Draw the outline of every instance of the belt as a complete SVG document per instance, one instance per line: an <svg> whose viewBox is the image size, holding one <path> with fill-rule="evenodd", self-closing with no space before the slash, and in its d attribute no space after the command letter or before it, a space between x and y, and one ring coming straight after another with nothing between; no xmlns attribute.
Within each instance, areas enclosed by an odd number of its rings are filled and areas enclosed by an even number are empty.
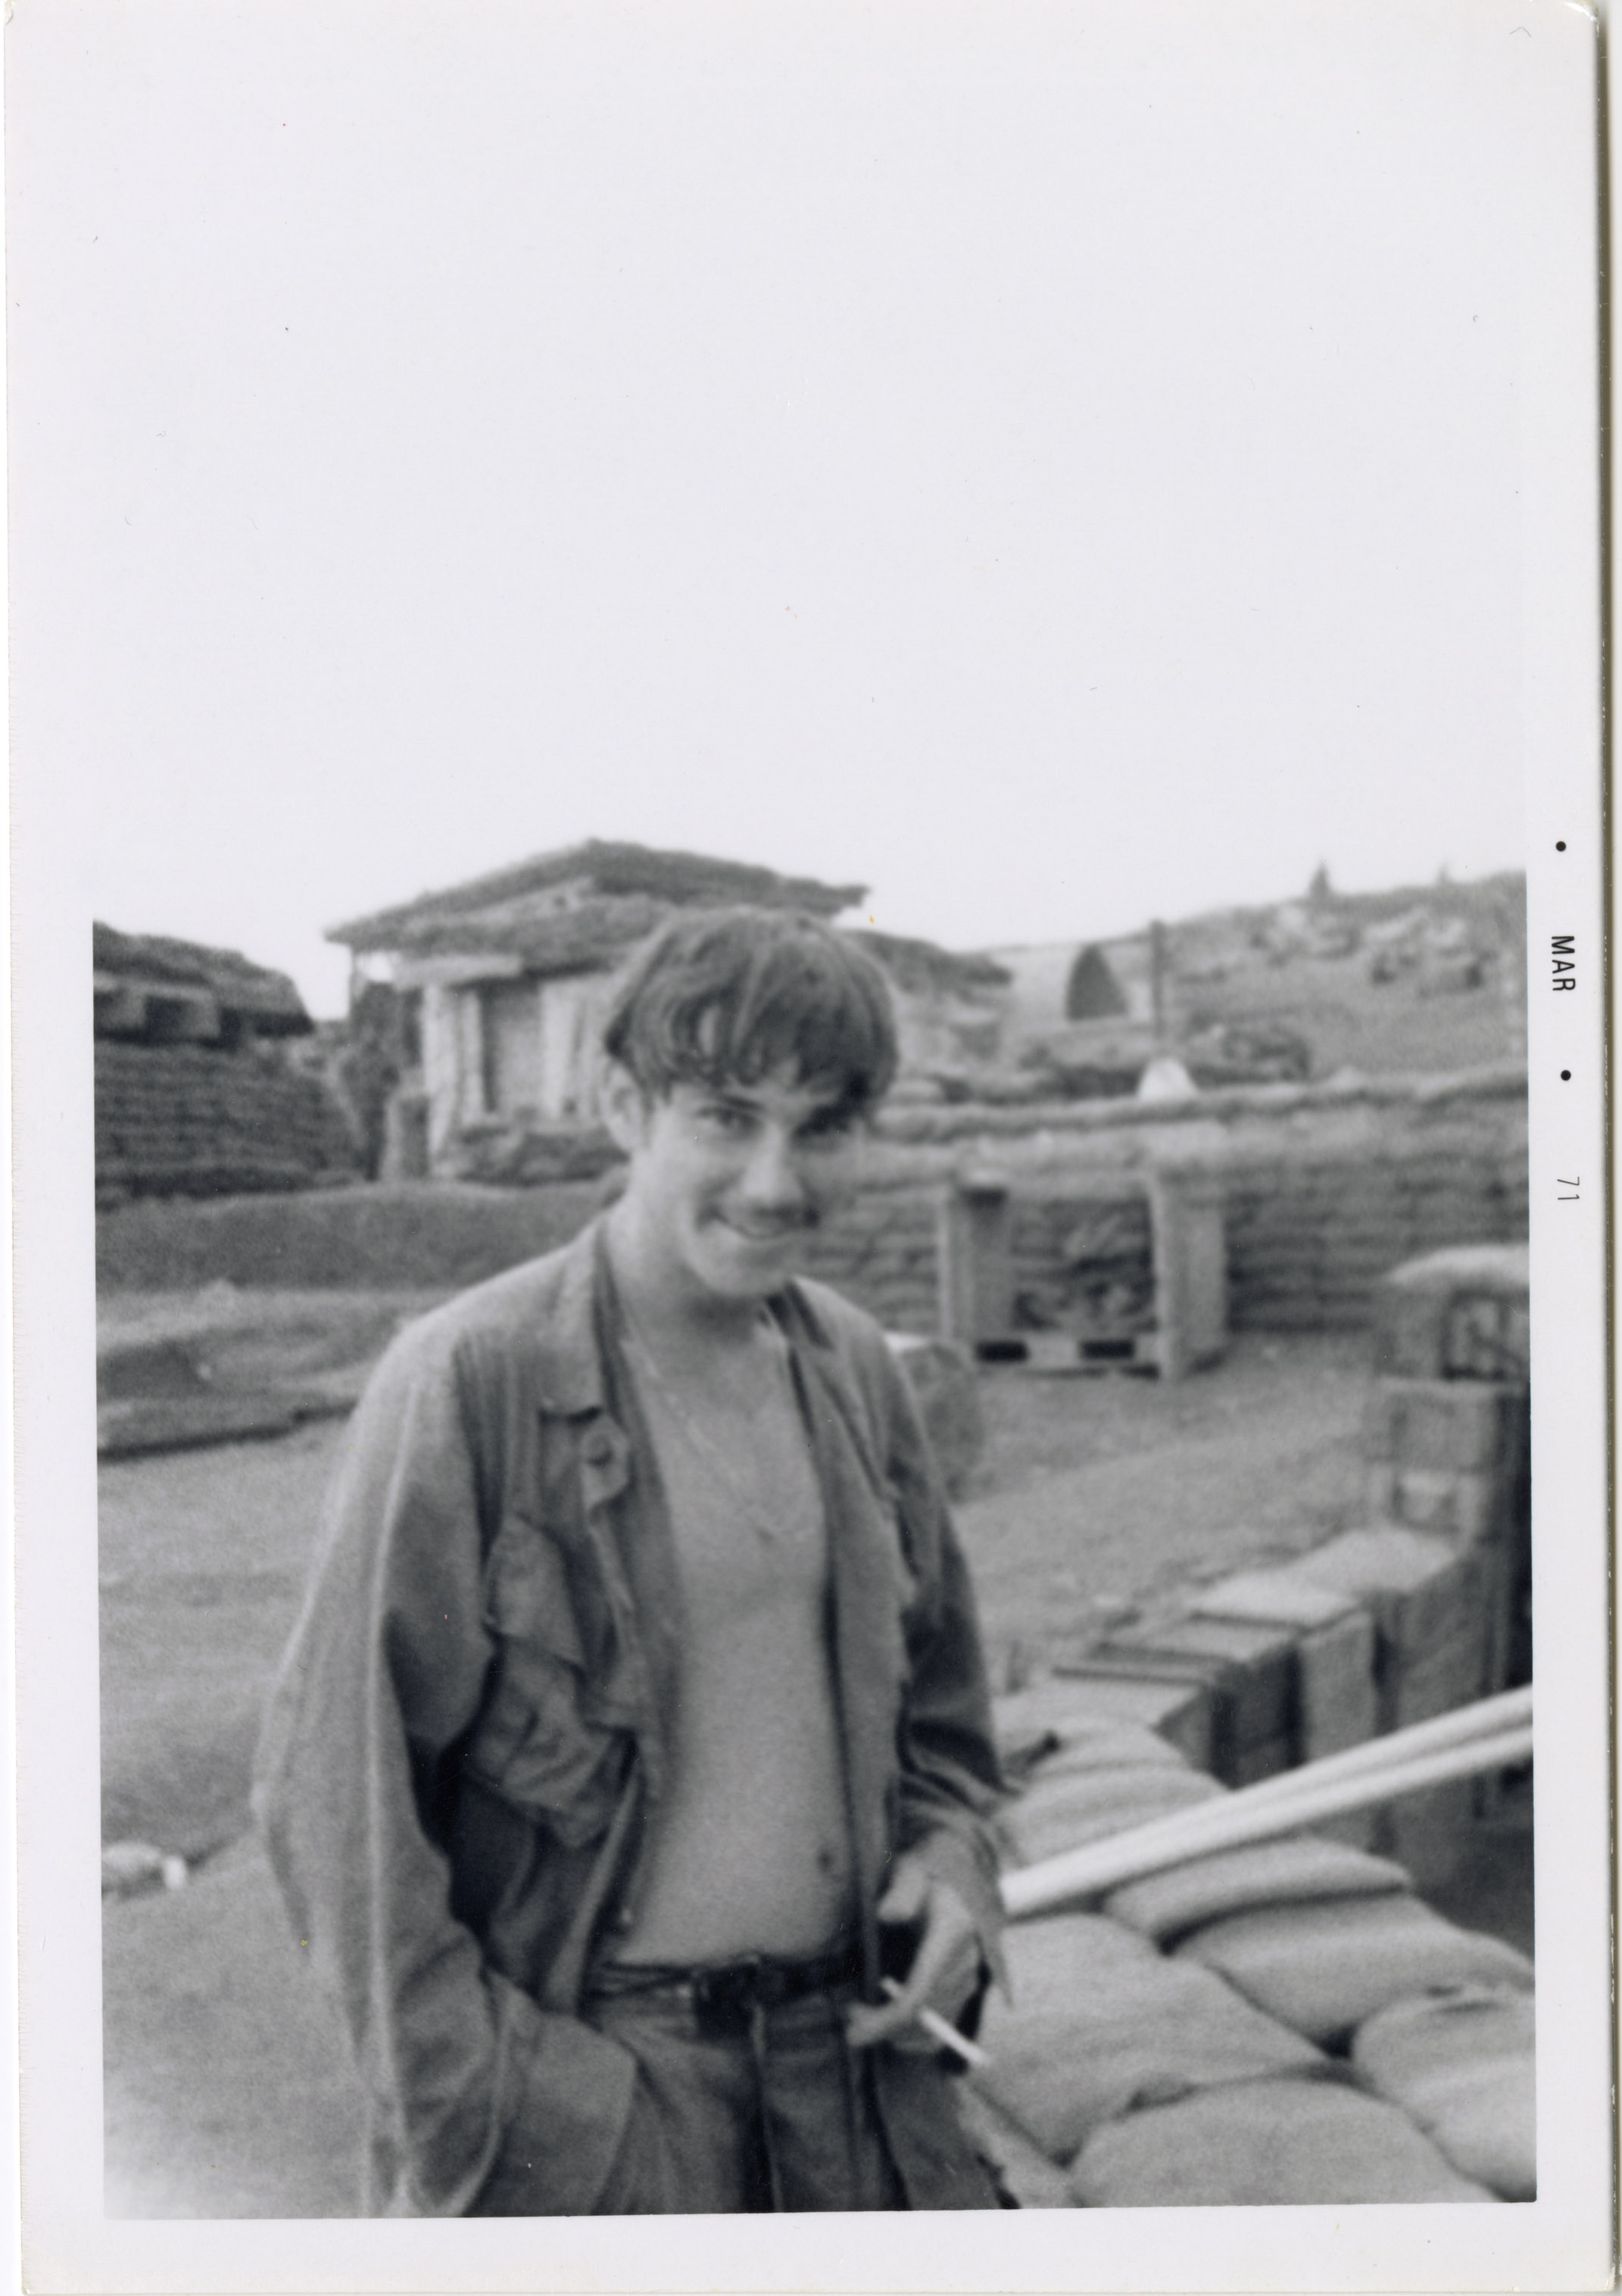
<svg viewBox="0 0 1622 2296"><path fill-rule="evenodd" d="M802 1959L753 1954L726 1963L688 1966L605 1963L593 1971L586 1990L598 2000L643 1997L677 2001L691 2011L700 2033L710 2038L744 2038L752 2062L758 2107L758 2141L772 2210L783 2210L784 2192L771 2113L766 2108L769 2013L788 2003L860 1980L862 1966L860 1946L854 1941ZM850 2050L842 2051L850 2128L856 2127L856 2085L860 2076Z"/></svg>
<svg viewBox="0 0 1622 2296"><path fill-rule="evenodd" d="M804 1959L752 1954L724 1964L689 1966L610 1963L599 1965L592 1973L587 1992L602 1999L654 1994L674 1997L691 2008L701 2025L711 2031L745 2029L755 2012L768 2012L807 1995L860 1980L860 1947L853 1942Z"/></svg>

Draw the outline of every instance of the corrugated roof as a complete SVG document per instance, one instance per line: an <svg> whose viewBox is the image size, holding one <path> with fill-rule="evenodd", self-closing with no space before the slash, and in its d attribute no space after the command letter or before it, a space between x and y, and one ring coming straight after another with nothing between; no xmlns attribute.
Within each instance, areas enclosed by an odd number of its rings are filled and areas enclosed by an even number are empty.
<svg viewBox="0 0 1622 2296"><path fill-rule="evenodd" d="M591 840L332 928L326 937L357 952L423 947L424 939L457 920L580 879L598 896L644 897L677 906L742 902L800 910L827 918L860 903L867 890L860 885L831 886L812 879L786 877L764 867L683 852L651 849L636 844ZM516 940L509 937L501 946L512 949Z"/></svg>

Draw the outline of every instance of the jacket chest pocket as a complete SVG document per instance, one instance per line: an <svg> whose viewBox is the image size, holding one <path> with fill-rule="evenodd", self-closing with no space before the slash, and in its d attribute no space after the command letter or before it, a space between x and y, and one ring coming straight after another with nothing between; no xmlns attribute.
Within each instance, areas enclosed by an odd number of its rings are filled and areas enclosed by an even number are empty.
<svg viewBox="0 0 1622 2296"><path fill-rule="evenodd" d="M479 1781L545 1825L563 1846L577 1849L603 1833L623 1790L634 1747L625 1700L616 1696L613 1667L594 1677L579 1631L563 1559L553 1543L528 1521L510 1515L491 1550L486 1573L486 1620L496 1644L491 1680L466 1756L466 1767Z"/></svg>

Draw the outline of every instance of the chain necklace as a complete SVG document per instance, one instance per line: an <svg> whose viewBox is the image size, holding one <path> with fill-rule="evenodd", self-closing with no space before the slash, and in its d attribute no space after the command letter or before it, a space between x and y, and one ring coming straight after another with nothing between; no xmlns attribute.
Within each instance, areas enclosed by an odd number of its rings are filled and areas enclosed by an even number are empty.
<svg viewBox="0 0 1622 2296"><path fill-rule="evenodd" d="M750 1528L765 1544L778 1544L782 1526L762 1510L758 1475L746 1484L723 1447L714 1440L674 1389L622 1300L621 1308L625 1339L629 1353L665 1406L668 1418L694 1459L713 1472ZM772 1385L781 1397L788 1355L787 1343L764 1309L758 1327L769 1342Z"/></svg>

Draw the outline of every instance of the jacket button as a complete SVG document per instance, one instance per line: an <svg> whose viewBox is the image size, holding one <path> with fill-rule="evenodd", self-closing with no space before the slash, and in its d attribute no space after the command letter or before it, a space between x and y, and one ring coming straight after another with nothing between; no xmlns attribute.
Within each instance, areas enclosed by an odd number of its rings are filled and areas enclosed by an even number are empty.
<svg viewBox="0 0 1622 2296"><path fill-rule="evenodd" d="M614 1447L611 1437L604 1427L595 1426L586 1431L582 1439L580 1455L589 1464L601 1465L608 1464L614 1456Z"/></svg>

